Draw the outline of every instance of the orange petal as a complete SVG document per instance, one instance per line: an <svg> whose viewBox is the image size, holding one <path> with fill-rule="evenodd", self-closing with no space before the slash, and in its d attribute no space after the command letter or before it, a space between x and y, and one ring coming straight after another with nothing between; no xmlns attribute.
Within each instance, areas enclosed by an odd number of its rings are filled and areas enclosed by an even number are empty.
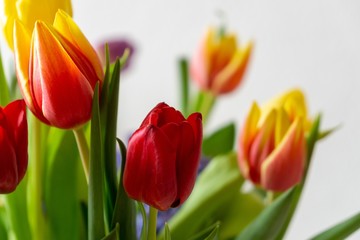
<svg viewBox="0 0 360 240"><path fill-rule="evenodd" d="M262 165L261 170L261 185L268 190L277 191L284 191L288 189L301 181L303 174L305 163L306 152L305 145L305 141L303 129L300 119L296 119L292 124L279 146L275 149Z"/></svg>
<svg viewBox="0 0 360 240"><path fill-rule="evenodd" d="M238 156L238 160L239 166L242 172L245 177L248 177L249 173L249 162L248 164L249 157L250 145L254 138L257 131L257 125L260 118L260 110L256 102L254 102L251 108L243 126L242 129L240 136L239 143Z"/></svg>
<svg viewBox="0 0 360 240"><path fill-rule="evenodd" d="M66 12L59 10L56 14L55 20L53 25L56 30L60 33L77 48L80 52L84 54L91 63L95 70L99 80L103 81L103 71L100 60L97 54L78 26Z"/></svg>
<svg viewBox="0 0 360 240"><path fill-rule="evenodd" d="M61 128L73 128L89 120L91 112L91 107L93 90L89 82L66 52L61 44L58 40L56 31L50 26L42 22L37 22L34 33L33 43L32 82L32 91L33 97L41 110L45 118L49 121L51 125Z"/></svg>
<svg viewBox="0 0 360 240"><path fill-rule="evenodd" d="M240 50L236 51L232 57L230 62L216 75L213 81L212 87L213 91L219 94L227 93L233 90L238 86L242 79L248 64L252 49L254 43L249 42L245 48Z"/></svg>

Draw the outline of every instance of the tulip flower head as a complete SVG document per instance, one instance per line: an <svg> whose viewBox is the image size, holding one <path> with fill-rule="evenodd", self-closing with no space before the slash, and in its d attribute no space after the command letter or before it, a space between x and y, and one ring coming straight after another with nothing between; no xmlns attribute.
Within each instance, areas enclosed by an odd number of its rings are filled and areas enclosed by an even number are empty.
<svg viewBox="0 0 360 240"><path fill-rule="evenodd" d="M13 49L13 31L14 21L17 20L21 21L26 29L30 32L33 28L34 24L37 20L41 20L48 23L52 23L54 19L55 14L60 8L66 12L71 16L72 12L71 0L3 0L3 7L0 11L0 20L2 29L6 40L10 48Z"/></svg>
<svg viewBox="0 0 360 240"><path fill-rule="evenodd" d="M32 35L24 26L21 22L16 21L14 28L14 47L17 77L22 94L27 105L37 118L46 124L60 128L67 129L75 128L89 120L91 115L91 107L93 94L95 86L98 81L102 82L104 73L103 72L100 61L95 51L73 20L63 11L59 10L56 15L53 26L41 21L36 22Z"/></svg>
<svg viewBox="0 0 360 240"><path fill-rule="evenodd" d="M253 104L240 134L239 144L238 161L239 165L244 177L268 190L275 191L284 191L298 183L302 180L304 169L306 162L306 153L305 134L311 125L307 117L307 110L303 94L300 90L292 90L277 98L271 101L261 109L256 103Z"/></svg>
<svg viewBox="0 0 360 240"><path fill-rule="evenodd" d="M9 104L4 108L0 107L0 150L1 154L0 159L0 193L9 193L15 190L17 186L23 178L26 172L28 161L28 133L26 115L26 106L23 100L18 100Z"/></svg>
<svg viewBox="0 0 360 240"><path fill-rule="evenodd" d="M180 112L169 106L164 103L160 103L153 109L150 112L142 123L140 127L131 137L129 141L127 157L124 174L124 187L128 195L132 198L145 203L160 210L164 210L181 205L189 196L193 188L196 178L200 158L202 137L202 118L200 113L193 113L186 120Z"/></svg>
<svg viewBox="0 0 360 240"><path fill-rule="evenodd" d="M207 33L191 62L190 72L193 80L197 83L202 90L209 91L215 95L225 94L234 90L242 81L251 54L252 42L247 43L245 46L237 47L237 40L235 34L229 34L221 33L220 35L216 29L211 28Z"/></svg>

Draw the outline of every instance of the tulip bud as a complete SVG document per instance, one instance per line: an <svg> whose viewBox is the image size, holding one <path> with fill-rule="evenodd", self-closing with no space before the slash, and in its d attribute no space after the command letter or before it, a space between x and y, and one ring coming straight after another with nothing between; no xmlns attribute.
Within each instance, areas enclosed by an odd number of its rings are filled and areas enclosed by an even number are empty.
<svg viewBox="0 0 360 240"><path fill-rule="evenodd" d="M27 30L31 31L36 21L40 20L44 21L48 23L52 23L54 19L55 13L60 9L64 10L70 15L72 15L72 11L71 0L4 0L3 6L0 10L0 14L1 26L6 40L10 48L13 49L13 31L14 21L18 20L22 22Z"/></svg>
<svg viewBox="0 0 360 240"><path fill-rule="evenodd" d="M269 102L264 108L260 109L256 103L254 103L247 117L240 134L239 144L238 161L239 165L244 177L268 190L277 191L284 191L298 183L302 180L304 169L306 162L306 149L305 134L310 127L310 123L307 118L307 111L303 93L299 90L293 90Z"/></svg>
<svg viewBox="0 0 360 240"><path fill-rule="evenodd" d="M68 15L64 12L59 10L56 15L54 24L50 25L41 21L36 22L32 35L26 29L20 22L16 22L14 34L14 42L16 69L19 85L26 104L36 117L46 124L60 128L67 129L75 128L90 120L92 99L96 83L103 80L103 72L100 61L95 51L78 27Z"/></svg>
<svg viewBox="0 0 360 240"><path fill-rule="evenodd" d="M214 29L210 29L207 33L199 48L192 59L190 71L192 78L199 86L203 91L209 91L215 95L218 95L228 93L234 90L241 82L245 71L247 67L251 52L252 46L252 42L247 43L244 47L238 47L236 37L234 34L217 34L218 31Z"/></svg>
<svg viewBox="0 0 360 240"><path fill-rule="evenodd" d="M18 100L9 104L4 108L0 108L0 150L1 154L0 161L0 193L9 193L15 190L17 186L23 178L27 169L28 159L28 138L26 114L26 106L23 100Z"/></svg>
<svg viewBox="0 0 360 240"><path fill-rule="evenodd" d="M200 156L202 139L202 121L200 113L193 113L186 120L180 112L169 106L164 103L160 103L153 109L150 112L142 123L140 127L131 137L129 141L127 157L124 174L124 187L128 195L132 198L152 206L160 210L164 210L181 205L189 196L195 183Z"/></svg>

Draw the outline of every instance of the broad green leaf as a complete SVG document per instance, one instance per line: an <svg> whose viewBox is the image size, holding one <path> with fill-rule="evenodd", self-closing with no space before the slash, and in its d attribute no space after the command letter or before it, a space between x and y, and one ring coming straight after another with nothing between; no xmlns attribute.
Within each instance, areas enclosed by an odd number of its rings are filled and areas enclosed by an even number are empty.
<svg viewBox="0 0 360 240"><path fill-rule="evenodd" d="M214 157L221 154L225 154L229 152L233 149L235 138L235 125L234 123L230 123L225 126L211 134L211 135L204 138L202 148L203 154L208 157Z"/></svg>
<svg viewBox="0 0 360 240"><path fill-rule="evenodd" d="M299 191L299 187L296 187L290 190L289 190L276 199L273 203L263 210L259 216L247 227L239 234L236 240L253 240L257 239L268 240L276 239L279 234L282 230L283 226L286 222L289 214L291 210L292 203L297 191Z"/></svg>
<svg viewBox="0 0 360 240"><path fill-rule="evenodd" d="M188 199L173 218L168 223L171 230L172 240L180 240L188 238L210 224L217 221L218 212L230 203L239 190L244 180L240 174L237 162L236 153L232 152L231 153L214 158L198 178L192 193ZM160 235L160 239L164 239L164 229Z"/></svg>
<svg viewBox="0 0 360 240"><path fill-rule="evenodd" d="M8 238L8 220L6 215L4 206L3 205L3 200L0 195L0 239L7 240Z"/></svg>
<svg viewBox="0 0 360 240"><path fill-rule="evenodd" d="M215 223L209 227L200 232L194 236L193 236L187 240L218 240L219 238L219 234L220 222L217 222Z"/></svg>
<svg viewBox="0 0 360 240"><path fill-rule="evenodd" d="M66 131L55 128L51 128L49 134L47 150L48 149L47 158L47 169L45 173L45 204L47 212L47 217L52 233L53 239L79 239L80 233L80 222L81 214L78 201L78 178L80 161L75 139L71 131Z"/></svg>
<svg viewBox="0 0 360 240"><path fill-rule="evenodd" d="M101 239L104 240L115 240L122 239L118 237L120 236L119 233L119 224L116 224L114 228L108 235Z"/></svg>
<svg viewBox="0 0 360 240"><path fill-rule="evenodd" d="M239 232L241 231L260 214L264 207L264 203L260 197L254 194L254 192L244 193L238 191L236 195L228 205L223 207L221 212L219 211L218 219L221 223L221 225L219 233L220 239L230 239L238 235Z"/></svg>
<svg viewBox="0 0 360 240"><path fill-rule="evenodd" d="M330 228L319 234L314 237L311 238L311 240L341 240L345 239L360 228L360 213L357 213L357 214L341 222Z"/></svg>
<svg viewBox="0 0 360 240"><path fill-rule="evenodd" d="M14 192L5 196L5 203L4 201L6 213L9 221L9 227L15 235L17 239L26 240L32 240L31 234L30 227L28 220L26 199L27 193L27 177L25 174L25 177Z"/></svg>
<svg viewBox="0 0 360 240"><path fill-rule="evenodd" d="M93 104L92 108L91 129L90 160L89 183L89 189L88 222L89 232L88 236L90 240L97 240L103 238L105 235L104 219L103 206L103 172L101 148L102 147L101 142L100 116L99 109L99 99L98 95L99 89L99 85L97 84L94 91Z"/></svg>
<svg viewBox="0 0 360 240"><path fill-rule="evenodd" d="M2 106L6 106L10 101L10 95L9 90L8 83L6 79L3 67L1 53L0 54L0 105Z"/></svg>
<svg viewBox="0 0 360 240"><path fill-rule="evenodd" d="M117 193L116 202L113 215L111 227L115 226L115 224L120 224L120 239L135 240L137 239L136 234L136 216L135 201L129 198L126 193L123 186L123 180L122 178L125 166L126 160L126 148L123 142L118 139L118 143L120 147L122 156L121 171L119 186Z"/></svg>

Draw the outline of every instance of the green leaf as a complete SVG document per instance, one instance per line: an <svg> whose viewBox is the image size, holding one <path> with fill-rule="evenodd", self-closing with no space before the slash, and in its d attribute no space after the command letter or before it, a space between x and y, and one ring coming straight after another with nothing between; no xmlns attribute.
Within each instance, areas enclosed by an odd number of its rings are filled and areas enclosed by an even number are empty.
<svg viewBox="0 0 360 240"><path fill-rule="evenodd" d="M25 200L27 197L27 174L25 177L14 192L6 195L5 198L5 208L6 212L9 222L9 227L14 233L17 239L26 240L32 240L31 234L30 227L28 220L28 214L27 205Z"/></svg>
<svg viewBox="0 0 360 240"><path fill-rule="evenodd" d="M169 227L167 222L165 222L165 228L164 226L165 230L165 240L171 240L171 235Z"/></svg>
<svg viewBox="0 0 360 240"><path fill-rule="evenodd" d="M325 231L311 238L311 240L340 240L345 239L360 228L360 213L357 213L357 214L339 223Z"/></svg>
<svg viewBox="0 0 360 240"><path fill-rule="evenodd" d="M122 239L118 237L120 236L119 233L119 224L116 224L114 228L108 235L101 239L104 240L115 240Z"/></svg>
<svg viewBox="0 0 360 240"><path fill-rule="evenodd" d="M97 82L94 92L93 103L92 107L91 130L90 168L89 175L89 198L88 215L89 225L88 223L89 231L89 240L96 240L100 239L105 236L104 218L103 209L103 172L101 148L101 137L99 105L99 96L98 98L99 86Z"/></svg>
<svg viewBox="0 0 360 240"><path fill-rule="evenodd" d="M181 83L181 88L180 86L181 91L181 95L180 93L181 99L181 105L182 113L186 116L188 115L188 111L189 93L189 78L188 67L188 63L187 59L183 58L182 57L179 61L179 72Z"/></svg>
<svg viewBox="0 0 360 240"><path fill-rule="evenodd" d="M0 196L0 239L7 240L8 238L8 221L5 210L4 206L1 204L3 204L3 200Z"/></svg>
<svg viewBox="0 0 360 240"><path fill-rule="evenodd" d="M188 239L189 240L218 240L219 238L219 234L220 222L217 222L212 225L204 230L200 232L194 236Z"/></svg>
<svg viewBox="0 0 360 240"><path fill-rule="evenodd" d="M232 152L231 153L214 158L198 178L192 193L188 199L173 218L169 222L169 227L170 227L173 240L181 240L190 237L203 228L216 221L220 211L231 202L234 197L239 190L244 180L240 174L238 167L236 153ZM160 235L160 239L164 239L164 229Z"/></svg>
<svg viewBox="0 0 360 240"><path fill-rule="evenodd" d="M299 187L296 187L290 190L289 190L276 199L273 203L263 210L259 216L247 227L239 234L236 240L242 240L263 239L265 240L276 239L279 234L282 230L283 226L286 222L289 214L291 210L292 203L297 191L299 191Z"/></svg>
<svg viewBox="0 0 360 240"><path fill-rule="evenodd" d="M81 229L80 226L81 213L79 207L78 200L78 185L80 162L76 142L72 132L54 128L50 128L47 150L47 167L45 179L45 201L47 213L47 218L49 221L53 238L60 239L79 239ZM87 188L86 184L83 188Z"/></svg>
<svg viewBox="0 0 360 240"><path fill-rule="evenodd" d="M136 216L135 201L129 198L126 193L123 186L123 178L122 178L125 166L126 160L126 148L123 142L119 139L117 140L121 150L122 158L121 175L119 183L119 187L117 193L116 202L113 215L112 222L111 226L115 226L115 224L120 224L120 239L135 240L137 239L136 234Z"/></svg>
<svg viewBox="0 0 360 240"><path fill-rule="evenodd" d="M0 105L2 106L6 106L10 101L10 97L9 88L5 75L3 67L1 53L0 54Z"/></svg>
<svg viewBox="0 0 360 240"><path fill-rule="evenodd" d="M143 203L139 202L136 202L138 207L139 212L141 213L143 224L141 231L140 239L143 240L147 240L147 227L148 223L147 216Z"/></svg>
<svg viewBox="0 0 360 240"><path fill-rule="evenodd" d="M235 125L233 122L226 125L220 129L216 131L209 136L204 138L202 148L203 154L208 157L214 157L221 154L225 154L229 152L233 149L235 138Z"/></svg>
<svg viewBox="0 0 360 240"><path fill-rule="evenodd" d="M339 126L336 126L326 130L320 132L318 136L318 140L319 140L323 139L327 137L335 131L337 131L341 126L342 125L337 125Z"/></svg>

